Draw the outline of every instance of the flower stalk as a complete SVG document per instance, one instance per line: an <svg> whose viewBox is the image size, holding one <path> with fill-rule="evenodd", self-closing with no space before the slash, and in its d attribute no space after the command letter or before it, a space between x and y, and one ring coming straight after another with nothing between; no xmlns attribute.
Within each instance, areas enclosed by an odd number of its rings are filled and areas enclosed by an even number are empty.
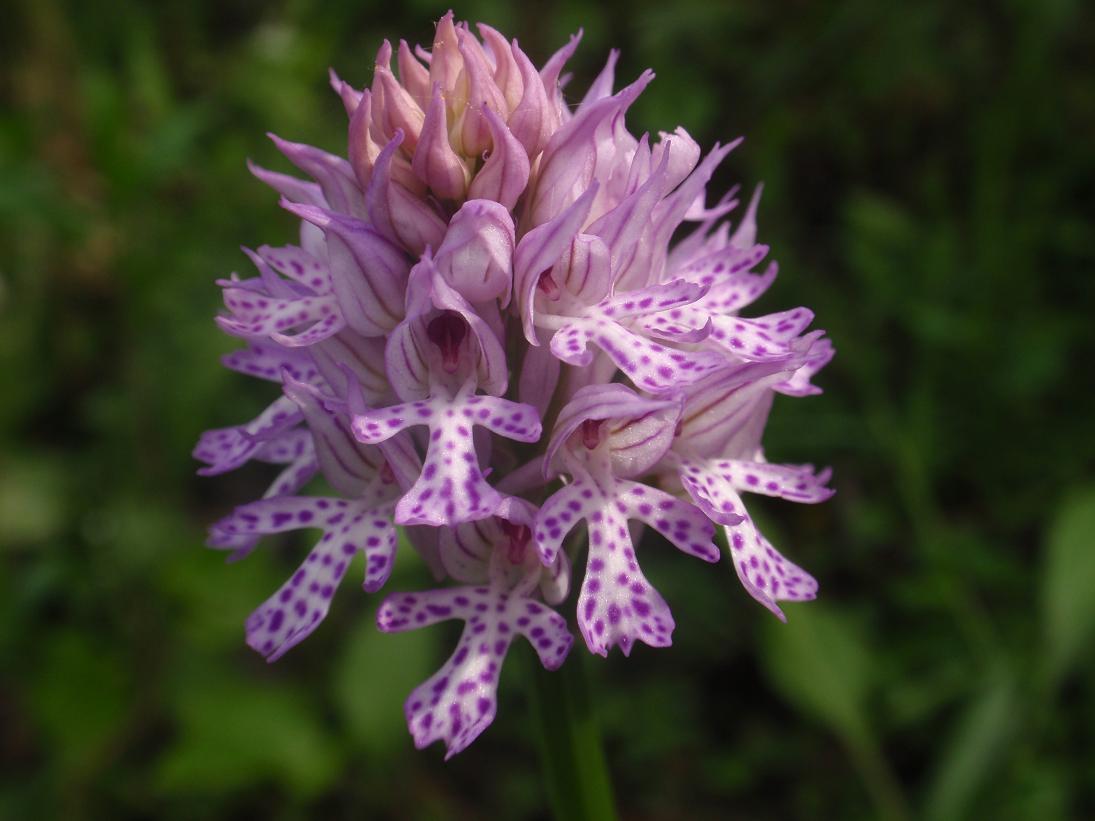
<svg viewBox="0 0 1095 821"><path fill-rule="evenodd" d="M542 773L554 816L559 821L612 821L617 817L611 781L594 707L588 685L585 659L577 658L553 675L534 663L528 663L530 711L535 727L542 764Z"/></svg>

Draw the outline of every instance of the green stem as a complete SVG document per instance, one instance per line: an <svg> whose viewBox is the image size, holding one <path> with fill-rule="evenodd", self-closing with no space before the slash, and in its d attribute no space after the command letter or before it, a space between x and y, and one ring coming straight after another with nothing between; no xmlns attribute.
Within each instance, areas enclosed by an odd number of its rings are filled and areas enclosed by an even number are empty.
<svg viewBox="0 0 1095 821"><path fill-rule="evenodd" d="M536 725L544 780L555 818L560 821L613 821L617 818L609 773L601 743L599 729L589 695L584 668L585 660L580 653L573 653L561 669L552 672L544 669L534 655L530 654L530 697L532 714Z"/></svg>
<svg viewBox="0 0 1095 821"><path fill-rule="evenodd" d="M868 738L858 738L845 736L844 740L853 763L857 768L875 806L879 818L889 821L908 821L912 816L908 803L898 782L885 758L874 742Z"/></svg>

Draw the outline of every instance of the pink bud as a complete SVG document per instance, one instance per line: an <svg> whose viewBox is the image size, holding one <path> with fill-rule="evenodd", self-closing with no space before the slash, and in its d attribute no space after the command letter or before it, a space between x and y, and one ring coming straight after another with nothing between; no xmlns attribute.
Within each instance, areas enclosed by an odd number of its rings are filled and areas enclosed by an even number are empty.
<svg viewBox="0 0 1095 821"><path fill-rule="evenodd" d="M562 95L560 83L560 75L565 64L575 51L582 37L583 33L580 29L577 34L573 35L565 46L561 47L546 63L540 73L543 86L547 92L554 115L552 131L569 118L569 110Z"/></svg>
<svg viewBox="0 0 1095 821"><path fill-rule="evenodd" d="M524 147L530 159L536 157L546 144L553 130L556 116L549 101L545 86L531 61L517 45L515 40L510 49L521 76L523 87L523 97L508 119L508 126L513 135Z"/></svg>
<svg viewBox="0 0 1095 821"><path fill-rule="evenodd" d="M451 219L445 238L438 250L435 259L436 268L449 283L469 302L478 303L501 298L504 305L509 299L514 241L514 225L507 209L498 203L486 200L468 200Z"/></svg>
<svg viewBox="0 0 1095 821"><path fill-rule="evenodd" d="M374 140L381 144L386 143L392 136L385 127L382 121L382 113L384 109L384 91L380 71L382 67L390 69L390 63L392 50L389 41L384 40L378 51L374 61L374 76L370 89L373 105L373 116L370 125L370 132Z"/></svg>
<svg viewBox="0 0 1095 821"><path fill-rule="evenodd" d="M362 188L367 188L373 167L380 148L369 133L372 119L372 95L369 90L365 90L350 120L348 131L348 157L356 177Z"/></svg>
<svg viewBox="0 0 1095 821"><path fill-rule="evenodd" d="M519 68L514 58L508 42L496 29L481 23L477 26L494 66L493 79L506 101L506 113L515 109L523 96L524 85Z"/></svg>
<svg viewBox="0 0 1095 821"><path fill-rule="evenodd" d="M361 93L354 89L347 83L340 78L333 68L329 68L329 81L332 88L340 97L348 116L352 116L360 101L361 97Z"/></svg>
<svg viewBox="0 0 1095 821"><path fill-rule="evenodd" d="M374 136L372 112L374 95L371 91L365 90L350 122L348 134L350 164L362 189L368 189L373 167L380 152L381 148ZM425 196L426 188L414 174L409 163L403 156L397 155L392 158L390 170L391 177L413 193Z"/></svg>
<svg viewBox="0 0 1095 821"><path fill-rule="evenodd" d="M414 100L424 107L430 95L431 84L428 71L411 52L406 40L400 40L397 60L400 82Z"/></svg>
<svg viewBox="0 0 1095 821"><path fill-rule="evenodd" d="M622 120L621 116L653 78L653 73L647 70L634 82L612 97L600 99L578 114L552 135L543 155L537 181L536 192L531 204L531 221L533 225L541 224L558 214L574 201L580 193L587 189L595 173L594 161L599 145L598 135L615 120Z"/></svg>
<svg viewBox="0 0 1095 821"><path fill-rule="evenodd" d="M529 159L522 145L510 131L500 117L491 110L486 109L486 118L491 130L493 147L484 165L472 181L469 191L470 198L494 200L512 210L528 184L530 171Z"/></svg>
<svg viewBox="0 0 1095 821"><path fill-rule="evenodd" d="M460 54L458 37L453 21L453 14L450 10L437 24L431 55L429 76L430 84L439 83L443 93L447 97L456 88L459 75L463 69L463 60Z"/></svg>
<svg viewBox="0 0 1095 821"><path fill-rule="evenodd" d="M386 132L394 134L396 130L403 130L405 139L403 149L406 154L413 155L424 121L424 113L417 103L398 82L388 67L378 65L376 75L383 90L383 106L379 109L374 105L374 118L378 119Z"/></svg>
<svg viewBox="0 0 1095 821"><path fill-rule="evenodd" d="M463 153L472 157L492 148L491 131L484 114L487 109L504 114L508 112L505 99L493 80L491 67L478 41L469 33L459 29L460 49L464 64L464 72L467 83L467 102L463 112L459 131Z"/></svg>
<svg viewBox="0 0 1095 821"><path fill-rule="evenodd" d="M468 171L458 155L453 150L449 141L445 108L439 85L435 83L418 144L413 157L412 166L415 176L431 188L440 199L459 200L464 198L467 189Z"/></svg>
<svg viewBox="0 0 1095 821"><path fill-rule="evenodd" d="M400 243L413 254L421 254L428 248L440 243L445 233L445 223L433 208L393 179L388 189L388 208L390 216L390 223Z"/></svg>
<svg viewBox="0 0 1095 821"><path fill-rule="evenodd" d="M429 204L392 178L393 156L402 143L403 133L398 131L380 153L374 166L369 188L366 193L366 206L370 223L387 238L400 244L413 255L421 255L426 248L439 245L445 233L445 223Z"/></svg>

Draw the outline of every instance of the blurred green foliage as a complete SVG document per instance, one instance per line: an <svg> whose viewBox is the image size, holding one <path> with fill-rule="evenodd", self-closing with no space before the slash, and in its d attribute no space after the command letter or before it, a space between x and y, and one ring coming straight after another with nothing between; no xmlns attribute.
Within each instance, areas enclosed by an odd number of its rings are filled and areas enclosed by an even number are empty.
<svg viewBox="0 0 1095 821"><path fill-rule="evenodd" d="M589 664L623 816L638 819L791 818L1081 818L1094 814L1095 448L1092 204L1095 200L1095 22L1090 4L1066 0L977 4L623 2L514 4L477 0L456 10L513 34L540 61L580 25L586 29L573 84L584 87L611 46L623 48L622 78L652 65L660 76L629 117L635 129L669 129L681 122L705 145L747 134L716 182L767 183L760 228L781 262L781 279L759 308L811 305L839 348L819 398L778 402L769 431L770 458L834 464L838 496L818 508L754 502L769 536L822 580L822 603L791 607L785 626L748 600L732 573L649 552L650 576L674 606L678 626L674 648ZM249 418L270 392L218 367L217 356L232 346L210 323L219 295L211 280L245 264L237 245L288 241L293 223L243 167L245 157L285 169L263 131L340 150L345 118L325 82L329 64L357 86L369 82L373 52L383 36L426 42L443 6L318 0L114 3L19 0L5 7L0 43L0 587L0 818L542 818L546 815L518 663L505 671L499 722L465 754L442 766L438 749L415 753L402 725L401 698L442 659L445 631L379 637L370 626L376 599L343 591L321 631L272 668L242 646L242 620L278 584L303 544L287 539L229 568L201 547L203 526L262 487L262 469L198 481L188 453L200 430ZM398 589L422 583L422 569L408 561L392 584Z"/></svg>

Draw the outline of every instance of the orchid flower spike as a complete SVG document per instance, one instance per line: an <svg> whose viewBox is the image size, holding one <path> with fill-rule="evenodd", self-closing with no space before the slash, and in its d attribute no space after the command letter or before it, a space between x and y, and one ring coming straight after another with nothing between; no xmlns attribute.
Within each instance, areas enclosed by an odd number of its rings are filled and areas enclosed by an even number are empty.
<svg viewBox="0 0 1095 821"><path fill-rule="evenodd" d="M818 394L812 380L834 352L805 306L749 318L741 314L771 286L778 269L756 234L760 187L744 208L730 195L709 205L705 186L736 142L704 152L682 127L654 138L629 132L625 113L654 77L648 70L615 91L616 52L576 106L564 96L560 73L579 42L575 37L538 69L517 44L489 26L460 24L448 12L427 48L382 43L368 87L331 77L348 115L348 145L336 153L272 137L301 177L250 167L300 225L297 243L246 251L256 273L220 280L226 310L215 321L243 344L223 364L281 387L270 405L249 422L204 433L193 452L206 476L224 473L253 460L280 466L263 498L236 508L211 527L209 545L243 559L264 535L311 529L317 539L295 572L246 621L246 643L273 662L320 627L347 573L372 594L386 587L400 543L416 550L438 581L437 590L391 593L378 604L377 625L385 633L417 629L453 618L465 625L451 658L406 699L406 718L416 746L442 741L450 756L466 748L494 719L500 668L515 637L527 640L550 671L564 664L577 638L593 654L669 646L675 626L670 606L639 568L642 531L705 563L728 562L748 594L781 619L779 602L814 599L818 583L762 536L742 497L752 492L808 504L827 500L830 471L767 461L761 439L774 397ZM327 488L303 493L319 477Z"/></svg>

